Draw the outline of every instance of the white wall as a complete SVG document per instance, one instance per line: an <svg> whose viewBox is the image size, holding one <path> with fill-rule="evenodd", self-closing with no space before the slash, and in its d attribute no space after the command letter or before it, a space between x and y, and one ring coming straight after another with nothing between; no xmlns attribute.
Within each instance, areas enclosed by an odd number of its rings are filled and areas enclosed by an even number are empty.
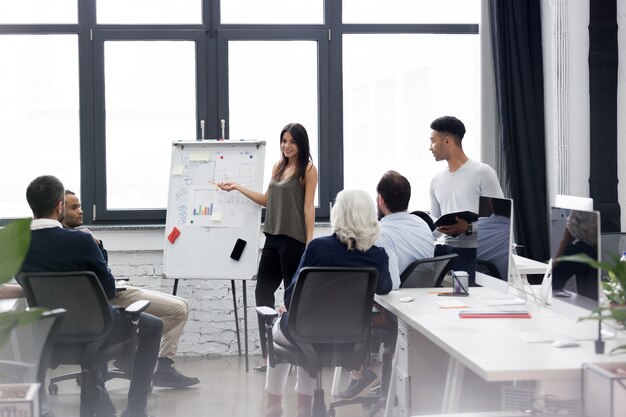
<svg viewBox="0 0 626 417"><path fill-rule="evenodd" d="M567 25L566 29L567 49L567 67L568 81L567 85L568 131L568 157L569 169L566 177L569 190L566 194L589 197L589 177L590 173L589 160L590 123L589 118L589 79L588 62L589 40L588 36L589 14L589 0L560 0L567 8ZM556 39L554 30L554 22L557 0L541 0L544 71L545 114L546 126L546 154L548 181L548 203L553 204L558 176L556 159L557 149L555 116L556 72L557 68L554 56ZM626 65L620 65L618 76L618 177L621 181L618 188L619 202L621 207L626 207L626 166L620 163L626 155L626 148L623 144L623 138L626 133L626 118L620 117L626 105L626 87L622 81L626 75ZM626 63L626 32L623 27L626 23L626 1L617 0L618 24L619 63ZM622 209L621 223L625 225L626 217Z"/></svg>

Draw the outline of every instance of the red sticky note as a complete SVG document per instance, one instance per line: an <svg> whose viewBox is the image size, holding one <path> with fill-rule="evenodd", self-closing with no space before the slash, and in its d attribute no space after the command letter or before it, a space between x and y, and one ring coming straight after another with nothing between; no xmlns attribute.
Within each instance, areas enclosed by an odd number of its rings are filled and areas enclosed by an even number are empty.
<svg viewBox="0 0 626 417"><path fill-rule="evenodd" d="M180 235L180 231L175 226L168 236L168 240L173 244Z"/></svg>

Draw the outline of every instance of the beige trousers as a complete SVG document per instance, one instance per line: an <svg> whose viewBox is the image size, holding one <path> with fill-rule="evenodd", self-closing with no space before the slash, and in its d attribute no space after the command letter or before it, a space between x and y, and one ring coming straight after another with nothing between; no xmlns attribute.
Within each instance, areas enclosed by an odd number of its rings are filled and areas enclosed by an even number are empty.
<svg viewBox="0 0 626 417"><path fill-rule="evenodd" d="M163 323L163 329L159 357L165 357L174 360L177 350L178 342L182 333L188 317L188 303L184 298L155 291L131 286L127 286L125 291L120 291L117 296L111 300L111 304L123 307L127 307L138 300L149 300L150 304L145 311L161 319Z"/></svg>

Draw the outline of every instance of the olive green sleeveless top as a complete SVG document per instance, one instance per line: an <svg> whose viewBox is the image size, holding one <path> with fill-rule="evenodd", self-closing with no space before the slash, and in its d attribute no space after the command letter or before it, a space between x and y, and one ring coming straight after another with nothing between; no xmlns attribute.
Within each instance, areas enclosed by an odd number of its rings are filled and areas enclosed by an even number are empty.
<svg viewBox="0 0 626 417"><path fill-rule="evenodd" d="M286 179L279 181L272 179L268 187L268 199L266 209L264 228L264 232L275 235L282 234L290 237L301 242L306 243L306 226L304 216L304 201L305 191L304 184L300 183L296 175L294 175Z"/></svg>

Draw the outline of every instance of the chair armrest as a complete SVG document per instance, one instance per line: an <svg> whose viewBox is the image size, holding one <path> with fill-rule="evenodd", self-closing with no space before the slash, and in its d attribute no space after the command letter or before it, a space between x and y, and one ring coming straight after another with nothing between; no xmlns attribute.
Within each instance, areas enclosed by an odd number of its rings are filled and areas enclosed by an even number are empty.
<svg viewBox="0 0 626 417"><path fill-rule="evenodd" d="M138 300L126 308L124 310L125 313L133 318L137 318L140 314L141 313L145 311L150 304L150 300Z"/></svg>
<svg viewBox="0 0 626 417"><path fill-rule="evenodd" d="M259 316L260 317L265 321L272 320L278 316L278 314L275 309L265 306L259 306L261 307L256 307L256 310Z"/></svg>
<svg viewBox="0 0 626 417"><path fill-rule="evenodd" d="M267 357L269 365L273 368L276 364L276 359L274 350L273 333L272 331L274 319L279 316L276 310L266 306L261 306L259 307L255 307L260 321L260 331L265 333L266 337Z"/></svg>

